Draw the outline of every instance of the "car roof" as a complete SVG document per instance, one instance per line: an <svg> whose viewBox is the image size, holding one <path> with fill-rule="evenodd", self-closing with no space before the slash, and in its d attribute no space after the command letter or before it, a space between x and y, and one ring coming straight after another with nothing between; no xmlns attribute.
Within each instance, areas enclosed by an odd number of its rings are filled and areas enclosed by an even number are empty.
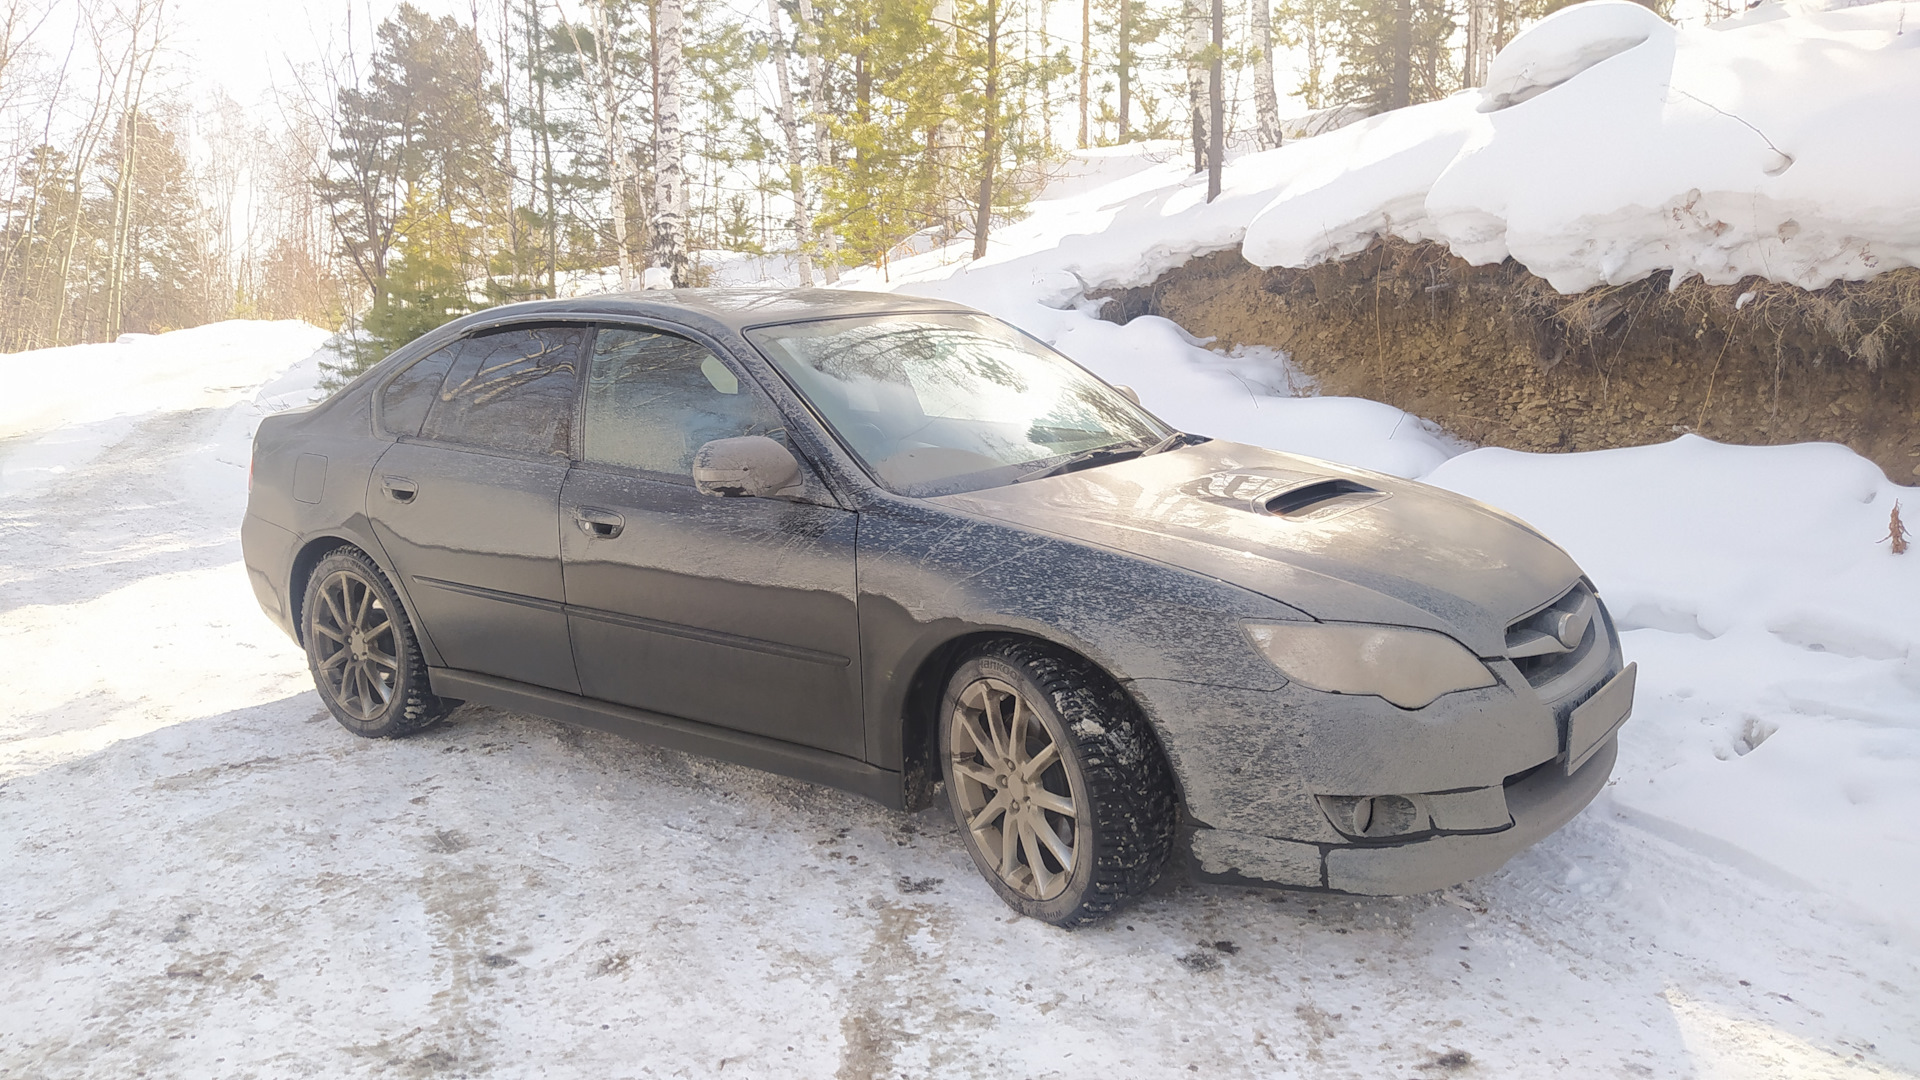
<svg viewBox="0 0 1920 1080"><path fill-rule="evenodd" d="M541 316L617 316L653 318L736 332L754 326L840 316L939 311L972 311L963 304L891 293L815 288L731 287L630 291L552 300L537 300L496 307L459 321L461 329L502 321L518 321Z"/></svg>

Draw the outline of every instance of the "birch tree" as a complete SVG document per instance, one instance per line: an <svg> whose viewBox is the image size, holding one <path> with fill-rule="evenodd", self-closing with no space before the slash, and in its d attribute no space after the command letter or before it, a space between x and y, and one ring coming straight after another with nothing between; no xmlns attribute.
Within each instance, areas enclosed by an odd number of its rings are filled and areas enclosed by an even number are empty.
<svg viewBox="0 0 1920 1080"><path fill-rule="evenodd" d="M1210 22L1207 0L1183 0L1182 14L1184 38L1184 51L1190 120L1193 172L1205 171L1208 141L1209 73L1206 65Z"/></svg>
<svg viewBox="0 0 1920 1080"><path fill-rule="evenodd" d="M1092 60L1092 0L1082 0L1078 106L1079 118L1078 147L1085 150L1090 146L1090 87Z"/></svg>
<svg viewBox="0 0 1920 1080"><path fill-rule="evenodd" d="M1254 59L1254 73L1257 143L1259 149L1265 150L1280 147L1283 137L1281 130L1273 66L1273 41L1269 0L1250 0Z"/></svg>
<svg viewBox="0 0 1920 1080"><path fill-rule="evenodd" d="M800 282L804 287L814 284L810 254L812 246L811 222L804 182L804 163L790 82L789 50L782 30L777 0L767 0L768 17L773 36L772 60L775 66L779 101L778 119L786 146L790 196L793 203L792 224L796 239L796 263Z"/></svg>
<svg viewBox="0 0 1920 1080"><path fill-rule="evenodd" d="M585 97L600 137L601 150L607 164L611 222L620 289L630 289L636 281L628 233L629 214L626 200L629 189L627 169L628 158L621 119L622 96L616 89L614 35L605 0L595 0L591 5L592 27L587 36L592 46L590 54L567 20L564 9L556 2L561 26L572 47L583 79L593 87Z"/></svg>
<svg viewBox="0 0 1920 1080"><path fill-rule="evenodd" d="M668 269L674 287L687 286L689 266L685 244L686 194L683 167L683 139L680 80L682 76L684 21L681 0L655 0L654 39L655 43L654 130L654 199L652 225L652 265Z"/></svg>

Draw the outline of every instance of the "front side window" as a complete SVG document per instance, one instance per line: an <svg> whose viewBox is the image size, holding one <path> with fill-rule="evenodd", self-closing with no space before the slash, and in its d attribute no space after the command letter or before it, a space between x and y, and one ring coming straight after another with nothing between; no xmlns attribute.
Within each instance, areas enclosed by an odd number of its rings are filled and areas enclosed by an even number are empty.
<svg viewBox="0 0 1920 1080"><path fill-rule="evenodd" d="M774 406L703 346L684 338L641 328L601 328L593 345L584 423L585 460L690 479L693 459L700 446L711 440L748 435L764 435L784 441L784 424Z"/></svg>
<svg viewBox="0 0 1920 1080"><path fill-rule="evenodd" d="M1004 484L1091 451L1149 447L1172 433L1162 423L1062 356L992 318L964 313L847 318L760 328L749 332L748 337L810 402L881 484L902 495L929 496Z"/></svg>
<svg viewBox="0 0 1920 1080"><path fill-rule="evenodd" d="M500 330L473 335L448 347L453 355L444 380L420 431L424 438L511 452L566 456L570 454L579 360L587 332L585 327L551 326Z"/></svg>

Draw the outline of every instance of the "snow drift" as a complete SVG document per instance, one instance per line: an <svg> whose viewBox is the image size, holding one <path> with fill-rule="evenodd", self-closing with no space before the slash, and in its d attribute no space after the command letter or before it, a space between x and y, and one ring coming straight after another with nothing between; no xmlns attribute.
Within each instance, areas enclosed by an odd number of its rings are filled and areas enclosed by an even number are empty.
<svg viewBox="0 0 1920 1080"><path fill-rule="evenodd" d="M1523 33L1495 58L1487 88L1385 115L1268 156L1276 196L1248 224L1242 251L1257 266L1301 266L1354 253L1382 234L1442 242L1474 265L1513 257L1563 293L1636 280L1660 270L1726 285L1752 275L1812 288L1920 263L1920 24L1908 29L1906 3L1884 2L1832 10L1775 1L1703 30L1677 30L1628 0L1593 0L1556 13Z"/></svg>

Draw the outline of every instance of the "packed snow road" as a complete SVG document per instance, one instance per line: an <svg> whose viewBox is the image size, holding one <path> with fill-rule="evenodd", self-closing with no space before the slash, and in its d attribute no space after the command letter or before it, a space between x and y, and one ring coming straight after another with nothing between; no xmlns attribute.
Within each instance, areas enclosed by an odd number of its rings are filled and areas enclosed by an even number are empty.
<svg viewBox="0 0 1920 1080"><path fill-rule="evenodd" d="M305 396L312 361L279 374L320 336L284 326L178 343L201 354L277 349L283 359L184 393L152 391L157 409L15 428L0 463L0 1076L774 1076L1619 1076L1623 1077L1912 1076L1920 1072L1920 952L1911 933L1717 840L1605 796L1572 824L1493 876L1436 896L1375 900L1167 885L1105 925L1071 933L1010 916L972 869L943 810L903 816L842 794L526 717L469 707L415 739L369 743L342 732L313 695L300 653L259 615L241 569L235 529L244 501L247 437L259 414ZM146 349L151 372L170 362L165 340L97 349Z"/></svg>

